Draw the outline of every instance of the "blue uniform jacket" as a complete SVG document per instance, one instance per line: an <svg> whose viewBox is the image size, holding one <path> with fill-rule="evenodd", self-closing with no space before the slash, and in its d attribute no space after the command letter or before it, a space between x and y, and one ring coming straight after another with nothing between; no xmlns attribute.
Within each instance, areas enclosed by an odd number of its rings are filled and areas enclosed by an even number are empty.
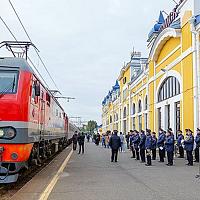
<svg viewBox="0 0 200 200"><path fill-rule="evenodd" d="M184 138L183 134L179 134L177 140L177 146L180 147L182 146L181 142Z"/></svg>
<svg viewBox="0 0 200 200"><path fill-rule="evenodd" d="M167 152L173 152L174 150L174 136L170 136L172 135L168 136L167 135L165 142L165 148Z"/></svg>
<svg viewBox="0 0 200 200"><path fill-rule="evenodd" d="M157 145L157 138L156 137L152 137L152 145L151 149L156 149Z"/></svg>
<svg viewBox="0 0 200 200"><path fill-rule="evenodd" d="M161 133L158 138L158 142L157 143L158 147L164 147L164 144L166 136L164 133Z"/></svg>
<svg viewBox="0 0 200 200"><path fill-rule="evenodd" d="M193 135L188 136L189 138L189 139L184 141L185 149L187 151L193 151L194 143L194 139Z"/></svg>
<svg viewBox="0 0 200 200"><path fill-rule="evenodd" d="M143 132L140 137L140 141L139 145L140 149L145 149L145 146L146 136Z"/></svg>
<svg viewBox="0 0 200 200"><path fill-rule="evenodd" d="M195 142L197 147L200 147L200 134L197 134L195 138Z"/></svg>
<svg viewBox="0 0 200 200"><path fill-rule="evenodd" d="M151 135L147 135L146 137L145 148L148 149L152 149L152 136Z"/></svg>
<svg viewBox="0 0 200 200"><path fill-rule="evenodd" d="M139 148L140 138L139 134L135 134L137 135L134 135L133 140L133 144L135 149L138 149Z"/></svg>
<svg viewBox="0 0 200 200"><path fill-rule="evenodd" d="M133 137L135 136L131 135L129 139L130 144L132 147L133 143Z"/></svg>

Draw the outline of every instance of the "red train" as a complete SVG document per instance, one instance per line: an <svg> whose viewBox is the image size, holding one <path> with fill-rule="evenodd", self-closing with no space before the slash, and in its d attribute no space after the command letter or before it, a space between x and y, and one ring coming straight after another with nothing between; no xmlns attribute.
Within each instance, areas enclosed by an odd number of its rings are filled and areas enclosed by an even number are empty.
<svg viewBox="0 0 200 200"><path fill-rule="evenodd" d="M17 181L18 176L21 169L27 167L32 164L40 164L45 159L63 147L66 143L69 137L69 132L75 130L69 130L69 124L68 117L59 103L49 90L42 84L26 60L22 58L0 58L0 183L8 183Z"/></svg>

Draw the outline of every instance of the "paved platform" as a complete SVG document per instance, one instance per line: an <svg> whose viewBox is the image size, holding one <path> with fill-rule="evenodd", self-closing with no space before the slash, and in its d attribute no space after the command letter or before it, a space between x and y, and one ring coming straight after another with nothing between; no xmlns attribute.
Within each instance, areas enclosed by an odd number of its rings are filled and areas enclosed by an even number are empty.
<svg viewBox="0 0 200 200"><path fill-rule="evenodd" d="M66 157L67 157L71 150L71 146L63 150L57 157L52 160L50 164L39 173L35 176L22 188L10 199L13 200L38 200L45 189L49 184L52 179L55 175L64 161Z"/></svg>
<svg viewBox="0 0 200 200"><path fill-rule="evenodd" d="M175 166L169 167L162 163L158 163L158 161L154 161L152 167L147 167L143 164L130 158L130 152L122 153L119 154L119 163L110 163L110 150L100 147L96 147L93 143L86 144L86 153L83 155L78 155L75 151L73 154L68 164L51 193L48 199L51 200L162 200L200 200L200 180L196 179L195 176L198 171L198 166L188 167L190 166L185 166L186 161L182 159L175 159Z"/></svg>

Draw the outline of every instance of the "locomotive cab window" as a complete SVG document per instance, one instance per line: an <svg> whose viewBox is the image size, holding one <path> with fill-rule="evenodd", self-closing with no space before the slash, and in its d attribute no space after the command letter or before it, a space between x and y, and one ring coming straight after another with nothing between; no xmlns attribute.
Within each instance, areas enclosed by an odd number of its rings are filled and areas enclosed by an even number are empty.
<svg viewBox="0 0 200 200"><path fill-rule="evenodd" d="M18 78L18 71L10 71L0 70L0 94L13 94L17 92Z"/></svg>

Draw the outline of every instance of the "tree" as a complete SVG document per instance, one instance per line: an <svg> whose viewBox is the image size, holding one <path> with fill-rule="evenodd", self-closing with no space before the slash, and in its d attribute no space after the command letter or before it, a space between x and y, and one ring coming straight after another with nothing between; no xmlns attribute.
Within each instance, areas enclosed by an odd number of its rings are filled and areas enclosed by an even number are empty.
<svg viewBox="0 0 200 200"><path fill-rule="evenodd" d="M87 131L91 132L90 133L94 132L94 131L97 127L97 122L92 120L91 120L89 121L88 122L87 127Z"/></svg>

